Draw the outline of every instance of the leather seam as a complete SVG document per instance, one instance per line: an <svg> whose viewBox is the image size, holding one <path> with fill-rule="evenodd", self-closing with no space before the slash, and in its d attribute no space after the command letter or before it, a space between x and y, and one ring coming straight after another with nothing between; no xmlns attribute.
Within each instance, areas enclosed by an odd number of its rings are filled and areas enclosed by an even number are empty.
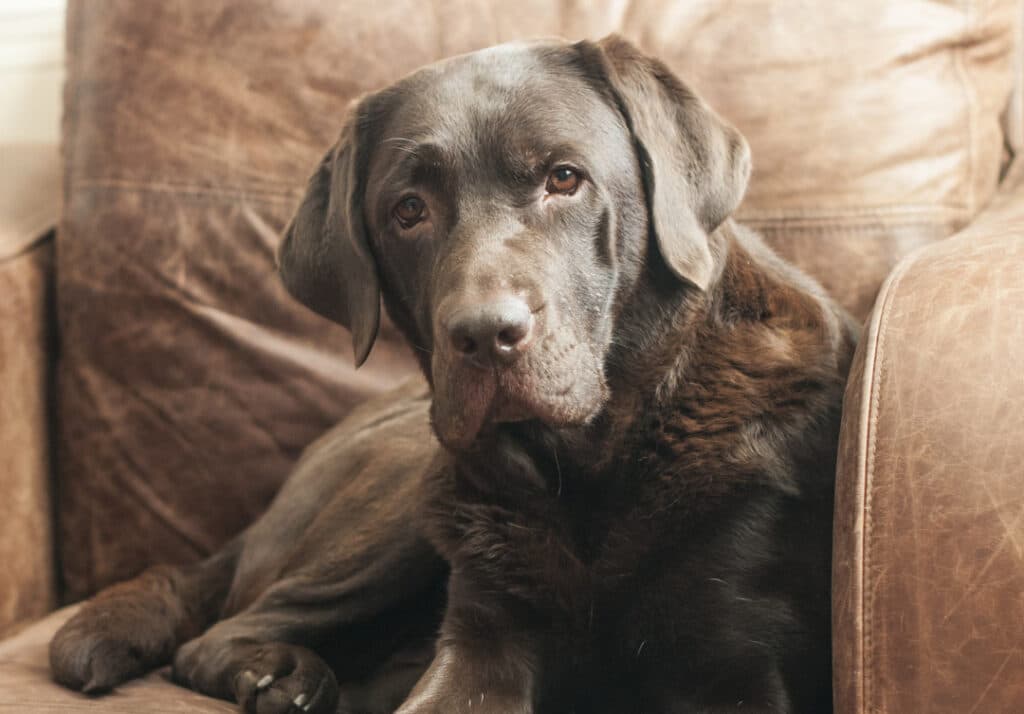
<svg viewBox="0 0 1024 714"><path fill-rule="evenodd" d="M813 209L792 208L774 216L773 211L739 210L737 218L747 224L770 225L784 224L788 227L794 224L823 225L895 224L924 225L939 222L963 220L970 215L970 207L956 204L871 204L844 208L833 212L818 212ZM113 177L70 179L68 188L86 190L104 189L189 195L239 197L256 198L270 202L294 201L301 197L301 191L290 185L268 183L265 187L253 186L220 186L187 182Z"/></svg>
<svg viewBox="0 0 1024 714"><path fill-rule="evenodd" d="M811 208L798 206L784 209L766 209L747 207L738 209L736 217L744 221L757 220L828 220L877 217L882 216L954 216L958 217L970 214L970 207L964 204L945 202L930 203L871 203L828 209Z"/></svg>
<svg viewBox="0 0 1024 714"><path fill-rule="evenodd" d="M958 225L956 221L939 219L931 220L891 220L866 218L862 220L797 221L793 222L784 220L768 221L746 219L741 222L751 228L766 231L784 231L788 233L811 233L824 230L831 232L844 232L850 234L863 233L870 234L880 229L893 228L924 228L950 226ZM950 228L950 233L955 229Z"/></svg>
<svg viewBox="0 0 1024 714"><path fill-rule="evenodd" d="M261 189L213 187L209 185L141 182L114 180L77 180L70 183L69 190L122 192L131 193L147 193L166 194L183 197L215 199L220 198L233 198L269 204L294 204L301 196L301 192L293 191L289 192Z"/></svg>
<svg viewBox="0 0 1024 714"><path fill-rule="evenodd" d="M862 388L862 398L865 402L861 415L864 437L861 444L863 450L858 459L863 469L861 505L863 515L860 547L861 557L859 599L860 618L863 625L861 648L861 695L862 711L874 711L872 674L873 654L873 637L874 588L870 587L871 533L873 506L873 491L874 472L877 450L877 429L881 398L881 386L887 328L897 290L908 269L916 260L916 255L912 254L894 269L880 292L879 306L870 326L867 360L871 365L866 384Z"/></svg>

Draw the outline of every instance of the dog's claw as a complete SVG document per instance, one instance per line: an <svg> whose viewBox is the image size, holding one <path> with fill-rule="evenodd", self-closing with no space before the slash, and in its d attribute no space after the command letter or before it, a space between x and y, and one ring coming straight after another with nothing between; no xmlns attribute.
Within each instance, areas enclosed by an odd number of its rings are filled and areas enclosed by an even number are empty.
<svg viewBox="0 0 1024 714"><path fill-rule="evenodd" d="M274 679L273 675L267 674L259 680L256 684L256 689L259 691L265 690L267 688L273 683Z"/></svg>
<svg viewBox="0 0 1024 714"><path fill-rule="evenodd" d="M301 708L306 709L306 706L309 700L309 698L306 693L301 693L296 696L293 702L295 706Z"/></svg>

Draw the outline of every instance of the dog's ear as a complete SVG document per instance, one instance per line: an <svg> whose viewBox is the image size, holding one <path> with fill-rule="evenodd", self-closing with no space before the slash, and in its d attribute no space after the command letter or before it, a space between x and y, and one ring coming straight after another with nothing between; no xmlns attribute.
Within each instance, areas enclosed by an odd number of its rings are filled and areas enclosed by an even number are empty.
<svg viewBox="0 0 1024 714"><path fill-rule="evenodd" d="M712 276L713 262L707 237L737 208L745 192L750 172L749 148L743 136L715 113L661 62L645 55L621 36L611 35L596 43L582 42L576 46L589 70L604 82L632 134L640 162L657 246L669 268L679 277L705 290Z"/></svg>
<svg viewBox="0 0 1024 714"><path fill-rule="evenodd" d="M352 338L356 367L365 361L377 336L380 318L380 289L376 266L366 233L362 208L368 149L361 144L359 110L357 105L352 110L337 144L328 152L311 178L305 195L295 215L285 229L277 256L279 271L287 290L305 305L320 314L349 328Z"/></svg>

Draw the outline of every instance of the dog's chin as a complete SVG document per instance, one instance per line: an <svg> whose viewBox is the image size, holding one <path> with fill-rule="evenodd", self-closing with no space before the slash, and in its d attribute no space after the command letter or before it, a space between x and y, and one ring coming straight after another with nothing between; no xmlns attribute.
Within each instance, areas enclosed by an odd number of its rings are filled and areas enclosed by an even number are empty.
<svg viewBox="0 0 1024 714"><path fill-rule="evenodd" d="M606 400L607 390L601 370L580 366L579 370L566 370L561 379L553 379L550 373L541 378L515 372L449 374L435 380L432 414L433 426L440 442L453 450L466 450L492 426L501 423L535 420L554 428L584 425L599 412Z"/></svg>

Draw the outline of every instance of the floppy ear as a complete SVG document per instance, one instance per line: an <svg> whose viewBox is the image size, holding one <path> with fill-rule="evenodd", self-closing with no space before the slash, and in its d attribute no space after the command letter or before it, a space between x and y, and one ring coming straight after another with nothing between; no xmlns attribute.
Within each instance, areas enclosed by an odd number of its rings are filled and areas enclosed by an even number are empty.
<svg viewBox="0 0 1024 714"><path fill-rule="evenodd" d="M597 68L632 134L639 157L658 250L673 273L703 290L708 288L714 265L707 238L738 206L746 189L750 171L750 157L748 145L740 133L716 114L662 63L641 53L635 46L617 35L610 35L597 43L581 42L577 46L589 65Z"/></svg>
<svg viewBox="0 0 1024 714"><path fill-rule="evenodd" d="M373 345L379 328L380 312L380 290L376 267L366 235L362 207L365 180L366 150L360 146L358 108L352 113L336 145L329 151L310 180L306 193L295 215L285 229L277 255L279 271L287 290L301 302L318 313L349 328L352 338L356 367L365 361Z"/></svg>

